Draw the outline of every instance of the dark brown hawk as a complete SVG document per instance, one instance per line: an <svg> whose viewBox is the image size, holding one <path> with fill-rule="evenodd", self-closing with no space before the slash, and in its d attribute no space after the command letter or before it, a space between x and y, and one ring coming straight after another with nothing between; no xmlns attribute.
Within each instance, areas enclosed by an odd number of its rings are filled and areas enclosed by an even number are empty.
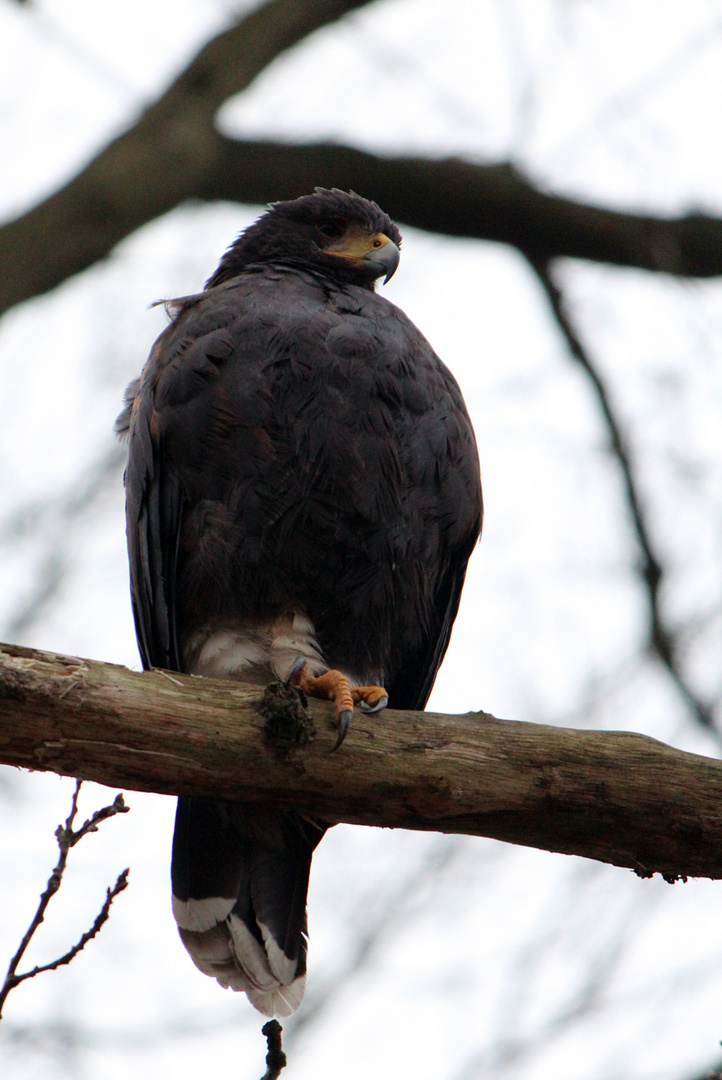
<svg viewBox="0 0 722 1080"><path fill-rule="evenodd" d="M409 318L373 290L376 279L393 275L399 259L400 231L375 203L337 190L317 189L313 195L275 204L231 245L203 292L171 303L172 322L156 341L140 379L130 385L118 430L129 430L126 494L132 601L142 664L181 672L265 681L277 676L334 699L342 739L354 700L367 708L423 709L449 641L470 554L480 534L482 502L474 434L457 383ZM327 826L294 811L183 796L178 803L172 862L173 907L183 941L196 965L226 987L244 991L261 1013L286 1017L301 1004L306 972L306 898L312 854Z"/></svg>

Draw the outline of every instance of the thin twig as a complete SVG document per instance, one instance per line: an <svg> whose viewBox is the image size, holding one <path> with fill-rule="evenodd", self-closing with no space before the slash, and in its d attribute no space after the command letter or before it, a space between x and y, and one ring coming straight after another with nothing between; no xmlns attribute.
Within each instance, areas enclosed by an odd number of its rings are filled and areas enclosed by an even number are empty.
<svg viewBox="0 0 722 1080"><path fill-rule="evenodd" d="M267 1069L261 1080L277 1080L281 1072L287 1064L287 1058L282 1049L282 1028L278 1021L274 1019L267 1022L262 1028L262 1034L266 1036L268 1049L266 1060Z"/></svg>
<svg viewBox="0 0 722 1080"><path fill-rule="evenodd" d="M176 685L182 687L184 684L179 680L170 675L168 672L160 668L154 669L157 673Z"/></svg>
<svg viewBox="0 0 722 1080"><path fill-rule="evenodd" d="M69 963L99 931L107 919L114 898L127 887L128 868L121 873L112 889L107 890L106 899L91 928L83 934L77 943L62 956L56 960L19 974L17 970L32 938L43 921L50 901L60 888L70 849L88 834L97 831L99 823L119 813L126 813L129 809L124 802L122 794L118 795L112 804L97 811L75 831L73 825L77 814L79 797L82 781L77 779L69 814L64 826L60 824L55 833L59 849L59 858L42 894L35 914L15 954L10 962L4 983L0 991L0 1020L2 1016L2 1009L10 992L22 982L42 972L52 970Z"/></svg>
<svg viewBox="0 0 722 1080"><path fill-rule="evenodd" d="M639 574L644 583L649 613L649 649L659 660L668 673L696 722L719 737L712 705L702 700L694 691L683 674L679 656L679 640L674 631L666 624L661 611L660 596L665 570L656 552L647 521L632 456L625 434L613 408L608 390L588 351L568 316L562 292L552 274L549 261L527 253L527 258L544 290L556 321L572 356L585 373L591 384L609 437L612 452L620 468L626 500L639 550Z"/></svg>
<svg viewBox="0 0 722 1080"><path fill-rule="evenodd" d="M126 868L119 876L114 886L106 890L106 899L101 910L90 929L82 934L78 942L61 957L44 965L37 966L29 971L14 977L14 985L45 971L54 970L61 966L68 964L84 947L86 943L95 937L109 916L110 908L115 897L127 887L128 881L129 868Z"/></svg>

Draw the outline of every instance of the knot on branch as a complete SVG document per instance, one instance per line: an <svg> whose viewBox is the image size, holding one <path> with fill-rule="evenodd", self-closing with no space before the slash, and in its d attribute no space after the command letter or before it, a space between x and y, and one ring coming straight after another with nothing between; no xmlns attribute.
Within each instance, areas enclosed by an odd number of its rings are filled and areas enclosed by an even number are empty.
<svg viewBox="0 0 722 1080"><path fill-rule="evenodd" d="M263 731L265 740L271 745L279 756L287 757L292 750L300 748L315 738L315 725L305 706L305 699L300 692L293 687L280 681L274 681L266 687L257 710L264 718L265 722Z"/></svg>

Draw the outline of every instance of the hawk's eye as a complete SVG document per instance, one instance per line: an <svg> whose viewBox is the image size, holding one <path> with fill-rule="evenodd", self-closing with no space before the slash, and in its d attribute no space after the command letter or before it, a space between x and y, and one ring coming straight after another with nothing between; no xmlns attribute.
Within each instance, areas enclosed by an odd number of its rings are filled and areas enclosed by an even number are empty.
<svg viewBox="0 0 722 1080"><path fill-rule="evenodd" d="M343 224L336 222L327 222L318 226L320 232L327 237L335 239L341 237L345 230Z"/></svg>

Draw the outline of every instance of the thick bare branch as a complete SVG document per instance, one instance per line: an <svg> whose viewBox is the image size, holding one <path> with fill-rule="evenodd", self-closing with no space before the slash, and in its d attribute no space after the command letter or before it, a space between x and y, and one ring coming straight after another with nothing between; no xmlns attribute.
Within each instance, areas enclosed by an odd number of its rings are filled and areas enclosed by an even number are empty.
<svg viewBox="0 0 722 1080"><path fill-rule="evenodd" d="M237 141L218 135L217 167L207 173L208 179L199 192L200 198L259 203L295 197L311 190L315 184L355 189L379 202L395 219L418 228L447 235L503 242L542 260L565 256L693 278L722 275L722 219L698 215L670 218L612 211L547 193L508 164L480 165L458 159L382 158L353 148L329 144L294 146L263 142Z"/></svg>
<svg viewBox="0 0 722 1080"><path fill-rule="evenodd" d="M87 169L44 203L0 229L0 262L13 268L0 284L0 314L15 304L47 290L107 255L113 246L137 228L191 198L261 204L310 192L317 185L355 189L377 200L392 216L407 224L437 233L507 243L541 261L564 256L691 277L710 277L722 274L722 219L696 215L670 219L616 212L545 193L508 165L483 166L456 159L382 158L353 148L329 144L295 146L265 142L244 142L225 138L200 119L197 145L199 158L178 166L165 150L166 139L145 120L106 149ZM132 173L117 166L126 156L133 160ZM187 136L194 125L189 118ZM94 212L102 201L102 213Z"/></svg>
<svg viewBox="0 0 722 1080"><path fill-rule="evenodd" d="M133 126L108 145L68 184L24 215L0 228L0 312L50 289L109 254L113 247L136 229L190 199L221 199L260 204L309 192L316 184L354 189L376 199L398 220L429 231L508 243L540 260L566 256L693 277L718 276L722 271L722 220L699 214L673 219L621 213L547 194L507 165L483 166L459 160L430 160L423 158L382 158L348 147L325 144L300 146L233 140L220 135L213 124L218 109L231 96L244 90L277 55L315 30L370 2L359 0L272 0L207 44L164 93Z"/></svg>
<svg viewBox="0 0 722 1080"><path fill-rule="evenodd" d="M331 821L482 835L549 850L581 855L634 869L642 875L722 877L722 763L674 749L647 737L630 733L572 730L497 719L483 712L457 716L388 710L377 717L359 716L340 753L331 754L335 733L329 705L309 702L312 734L282 697L240 683L157 672L134 673L122 667L5 645L0 651L0 760L11 765L48 770L130 788L296 806Z"/></svg>
<svg viewBox="0 0 722 1080"><path fill-rule="evenodd" d="M103 149L71 182L29 212L0 229L0 264L3 269L0 291L0 313L20 301L44 292L104 257L122 238L196 194L218 164L219 143L214 126L215 113L230 96L245 89L268 64L284 51L316 30L365 5L370 0L272 0L207 43L159 99L144 112L135 125Z"/></svg>

